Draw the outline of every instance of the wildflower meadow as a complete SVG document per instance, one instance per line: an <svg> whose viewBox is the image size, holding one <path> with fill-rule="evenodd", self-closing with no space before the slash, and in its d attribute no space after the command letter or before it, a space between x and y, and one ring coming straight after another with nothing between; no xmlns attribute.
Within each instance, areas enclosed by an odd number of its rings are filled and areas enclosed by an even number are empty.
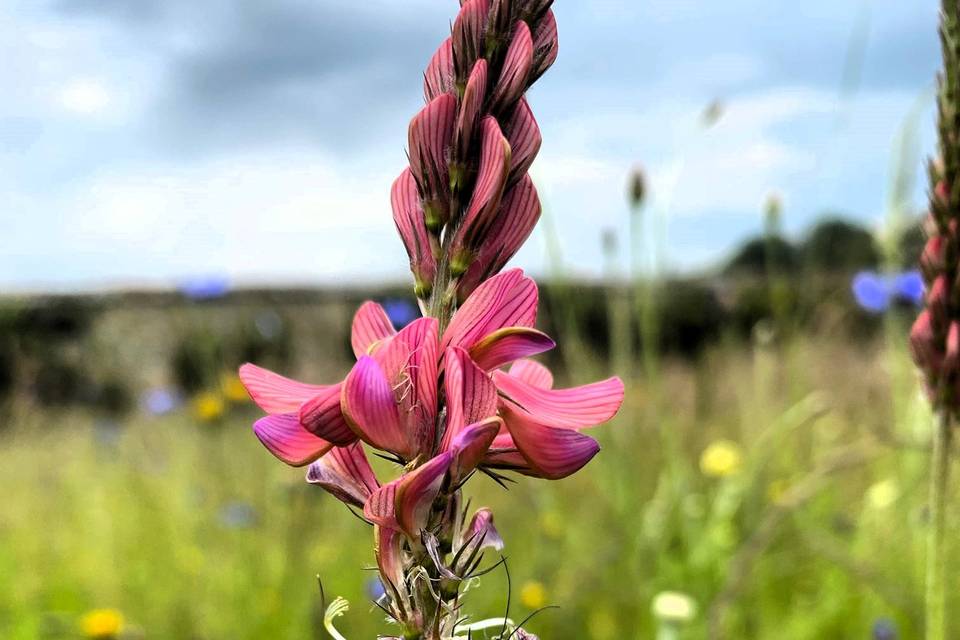
<svg viewBox="0 0 960 640"><path fill-rule="evenodd" d="M235 640L809 639L942 640L959 636L960 488L953 462L960 372L960 2L945 0L919 35L935 53L929 77L889 81L911 99L895 130L867 134L893 140L884 168L888 186L836 167L860 167L833 146L853 120L856 93L870 84L871 19L893 31L890 10L866 2L843 43L840 103L851 112L824 125L828 92L791 86L775 110L811 118L832 132L814 153L756 141L725 157L706 149L736 125L753 132L775 107L717 93L709 78L740 65L744 86L768 73L791 74L789 56L746 65L744 56L697 52L709 73L688 66L681 75L707 92L668 136L668 162L633 146L626 107L580 115L571 95L621 104L672 93L665 84L637 94L630 79L595 61L581 38L597 20L609 31L588 36L597 48L645 10L615 2L579 14L553 0L483 0L360 7L339 2L211 3L202 7L172 2L98 8L68 0L51 9L14 8L9 15L28 34L9 45L40 56L31 73L45 78L101 49L139 51L115 77L89 75L66 86L57 103L112 152L97 170L97 186L65 200L81 218L43 231L72 250L34 257L18 220L9 264L26 265L0 303L0 639ZM773 167L789 187L764 181L737 242L719 240L737 215L712 225L680 211L691 196L722 218L721 201ZM142 100L132 76L173 91L146 113L170 161L150 160L146 147L121 150ZM0 109L0 136L27 167L54 115L36 130ZM344 118L307 117L323 140L320 167L303 168L305 134L285 130L305 104ZM840 193L875 190L885 209L868 220L833 213L832 180ZM650 24L692 29L698 14L656 2ZM61 279L84 269L121 285L32 278L62 257ZM282 167L255 157L279 142L295 161ZM116 184L117 166L153 166L143 177ZM769 129L792 141L815 134L779 123ZM800 193L816 195L817 216L797 213ZM639 44L631 72L658 58ZM633 160L613 163L604 153L625 147ZM696 264L691 257L703 242L717 252ZM789 181L806 172L818 177L807 190ZM664 109L649 134L675 125ZM392 45L398 32L411 33L415 48ZM226 194L216 207L199 206L210 191ZM45 167L79 183L64 162ZM276 197L248 191L260 177ZM11 213L42 198L14 197ZM360 157L361 144L390 169ZM817 6L825 26L838 9ZM885 56L910 49L876 44ZM191 144L173 152L180 130ZM86 144L90 164L102 149Z"/></svg>

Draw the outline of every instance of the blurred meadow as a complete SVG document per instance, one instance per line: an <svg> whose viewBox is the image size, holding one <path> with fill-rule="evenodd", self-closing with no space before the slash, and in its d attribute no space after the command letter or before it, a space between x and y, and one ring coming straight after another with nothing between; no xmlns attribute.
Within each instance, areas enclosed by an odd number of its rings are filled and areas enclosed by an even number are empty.
<svg viewBox="0 0 960 640"><path fill-rule="evenodd" d="M485 477L470 484L472 503L493 508L509 562L467 593L476 616L523 618L543 608L526 627L544 639L908 639L922 636L930 411L908 352L907 333L923 294L917 273L936 62L935 2L914 14L891 2L811 3L810 14L784 27L779 2L751 17L758 3L732 3L728 14L665 1L557 8L565 53L535 101L544 106L544 150L533 171L546 207L539 231L516 263L535 274L542 287L540 326L562 346L545 356L563 387L618 374L627 382L626 406L613 422L592 432L604 449L582 473L556 484L524 478L504 489ZM3 81L25 90L0 111L0 195L9 195L10 229L0 257L0 634L3 640L96 638L234 640L326 638L320 589L352 603L337 628L352 640L391 631L371 602L379 594L369 525L265 451L249 428L259 415L234 372L246 361L318 384L341 378L352 362L348 328L355 308L367 298L382 302L398 327L419 316L389 214L389 179L402 164L406 119L419 104L419 74L437 34L379 1L369 11L341 2L278 2L276 11L212 2L233 30L205 50L191 3L95 3L67 0L43 9L17 1L0 15L15 60L40 60ZM704 25L711 17L757 31L743 42L761 65ZM338 121L368 90L351 72L383 87L387 102L356 110L366 121ZM442 32L454 8L412 1ZM348 37L391 44L358 53L343 41ZM35 108L53 85L59 112ZM672 62L664 72L653 69L657 45ZM688 59L676 49L674 33L689 34ZM960 607L960 590L950 590L950 611ZM359 71L345 56L370 56Z"/></svg>

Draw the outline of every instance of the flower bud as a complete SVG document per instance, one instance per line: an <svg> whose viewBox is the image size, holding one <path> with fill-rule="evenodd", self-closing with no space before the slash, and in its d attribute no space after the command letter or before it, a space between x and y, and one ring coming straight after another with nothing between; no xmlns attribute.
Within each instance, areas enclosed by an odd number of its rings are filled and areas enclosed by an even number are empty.
<svg viewBox="0 0 960 640"><path fill-rule="evenodd" d="M480 164L472 198L452 244L452 270L455 277L463 275L475 256L475 253L485 241L500 205L510 166L511 156L511 148L503 134L496 119L488 115L482 122L482 143Z"/></svg>
<svg viewBox="0 0 960 640"><path fill-rule="evenodd" d="M945 248L946 244L942 236L934 236L929 238L925 245L920 258L920 266L926 280L931 281L935 279L937 275L945 269Z"/></svg>
<svg viewBox="0 0 960 640"><path fill-rule="evenodd" d="M960 363L960 322L952 321L947 334L946 351L943 361L943 375L950 375L954 374L958 371Z"/></svg>
<svg viewBox="0 0 960 640"><path fill-rule="evenodd" d="M473 292L480 283L499 273L522 246L532 232L540 218L542 209L536 189L530 176L525 174L520 183L507 192L486 239L473 262L469 264L458 288L459 299L463 301Z"/></svg>
<svg viewBox="0 0 960 640"><path fill-rule="evenodd" d="M947 318L948 292L947 277L941 274L935 278L927 295L927 306L931 313L931 318L934 328L938 328L942 329Z"/></svg>
<svg viewBox="0 0 960 640"><path fill-rule="evenodd" d="M424 300L429 298L436 275L436 262L433 245L434 241L427 229L424 211L421 205L416 183L410 170L406 169L393 184L391 195L391 202L396 226L405 246L410 262L410 267L415 279L415 291L418 298Z"/></svg>
<svg viewBox="0 0 960 640"><path fill-rule="evenodd" d="M558 56L559 47L557 23L552 10L548 10L534 30L533 45L534 49L533 64L528 84L532 84L542 76L555 62Z"/></svg>
<svg viewBox="0 0 960 640"><path fill-rule="evenodd" d="M939 375L943 358L937 347L929 310L924 310L915 321L910 333L910 349L915 364L923 370L927 375L928 380L935 380Z"/></svg>
<svg viewBox="0 0 960 640"><path fill-rule="evenodd" d="M642 207L645 201L647 190L645 173L641 167L636 167L632 172L629 179L628 188L628 198L630 206L635 211L639 211Z"/></svg>
<svg viewBox="0 0 960 640"><path fill-rule="evenodd" d="M450 187L455 194L462 189L464 177L466 172L465 162L473 141L487 89L488 65L485 60L481 59L476 63L465 88L454 135L454 154L450 172Z"/></svg>
<svg viewBox="0 0 960 640"><path fill-rule="evenodd" d="M426 100L430 102L442 94L454 92L455 86L452 41L449 37L440 47L432 58L424 74L424 92Z"/></svg>
<svg viewBox="0 0 960 640"><path fill-rule="evenodd" d="M505 59L501 75L493 94L491 112L496 113L507 113L523 95L527 88L533 63L533 42L530 29L525 22L519 21L516 25L512 40Z"/></svg>
<svg viewBox="0 0 960 640"><path fill-rule="evenodd" d="M454 70L458 83L465 85L468 76L473 69L475 62L483 56L485 34L489 9L489 0L467 0L462 6L452 30L452 48L454 64Z"/></svg>
<svg viewBox="0 0 960 640"><path fill-rule="evenodd" d="M430 102L412 121L409 130L409 150L411 171L416 182L422 199L427 228L437 235L450 218L449 203L449 171L447 157L447 151L451 145L457 112L457 99L451 94L445 92Z"/></svg>
<svg viewBox="0 0 960 640"><path fill-rule="evenodd" d="M511 147L511 170L508 182L508 187L516 184L526 175L540 150L542 142L541 132L528 103L525 98L521 98L505 126L504 130Z"/></svg>

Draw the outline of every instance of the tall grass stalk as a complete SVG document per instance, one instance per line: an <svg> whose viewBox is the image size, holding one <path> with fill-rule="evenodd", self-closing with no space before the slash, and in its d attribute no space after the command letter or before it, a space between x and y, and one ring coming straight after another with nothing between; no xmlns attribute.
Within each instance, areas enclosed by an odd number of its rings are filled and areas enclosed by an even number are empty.
<svg viewBox="0 0 960 640"><path fill-rule="evenodd" d="M946 538L946 519L947 497L950 475L950 450L952 438L952 422L947 411L939 411L936 419L931 472L930 495L930 526L928 534L926 609L927 640L946 640L946 569L947 561Z"/></svg>

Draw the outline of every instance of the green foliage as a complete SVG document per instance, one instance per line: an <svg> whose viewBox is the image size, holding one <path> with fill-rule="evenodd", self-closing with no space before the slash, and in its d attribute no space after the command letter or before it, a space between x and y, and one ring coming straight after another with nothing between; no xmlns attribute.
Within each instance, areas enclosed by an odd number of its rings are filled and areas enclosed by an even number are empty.
<svg viewBox="0 0 960 640"><path fill-rule="evenodd" d="M858 270L877 267L880 263L880 253L873 234L863 227L841 219L829 218L820 222L810 231L801 248L802 262L810 270L828 273L839 272L854 272Z"/></svg>

